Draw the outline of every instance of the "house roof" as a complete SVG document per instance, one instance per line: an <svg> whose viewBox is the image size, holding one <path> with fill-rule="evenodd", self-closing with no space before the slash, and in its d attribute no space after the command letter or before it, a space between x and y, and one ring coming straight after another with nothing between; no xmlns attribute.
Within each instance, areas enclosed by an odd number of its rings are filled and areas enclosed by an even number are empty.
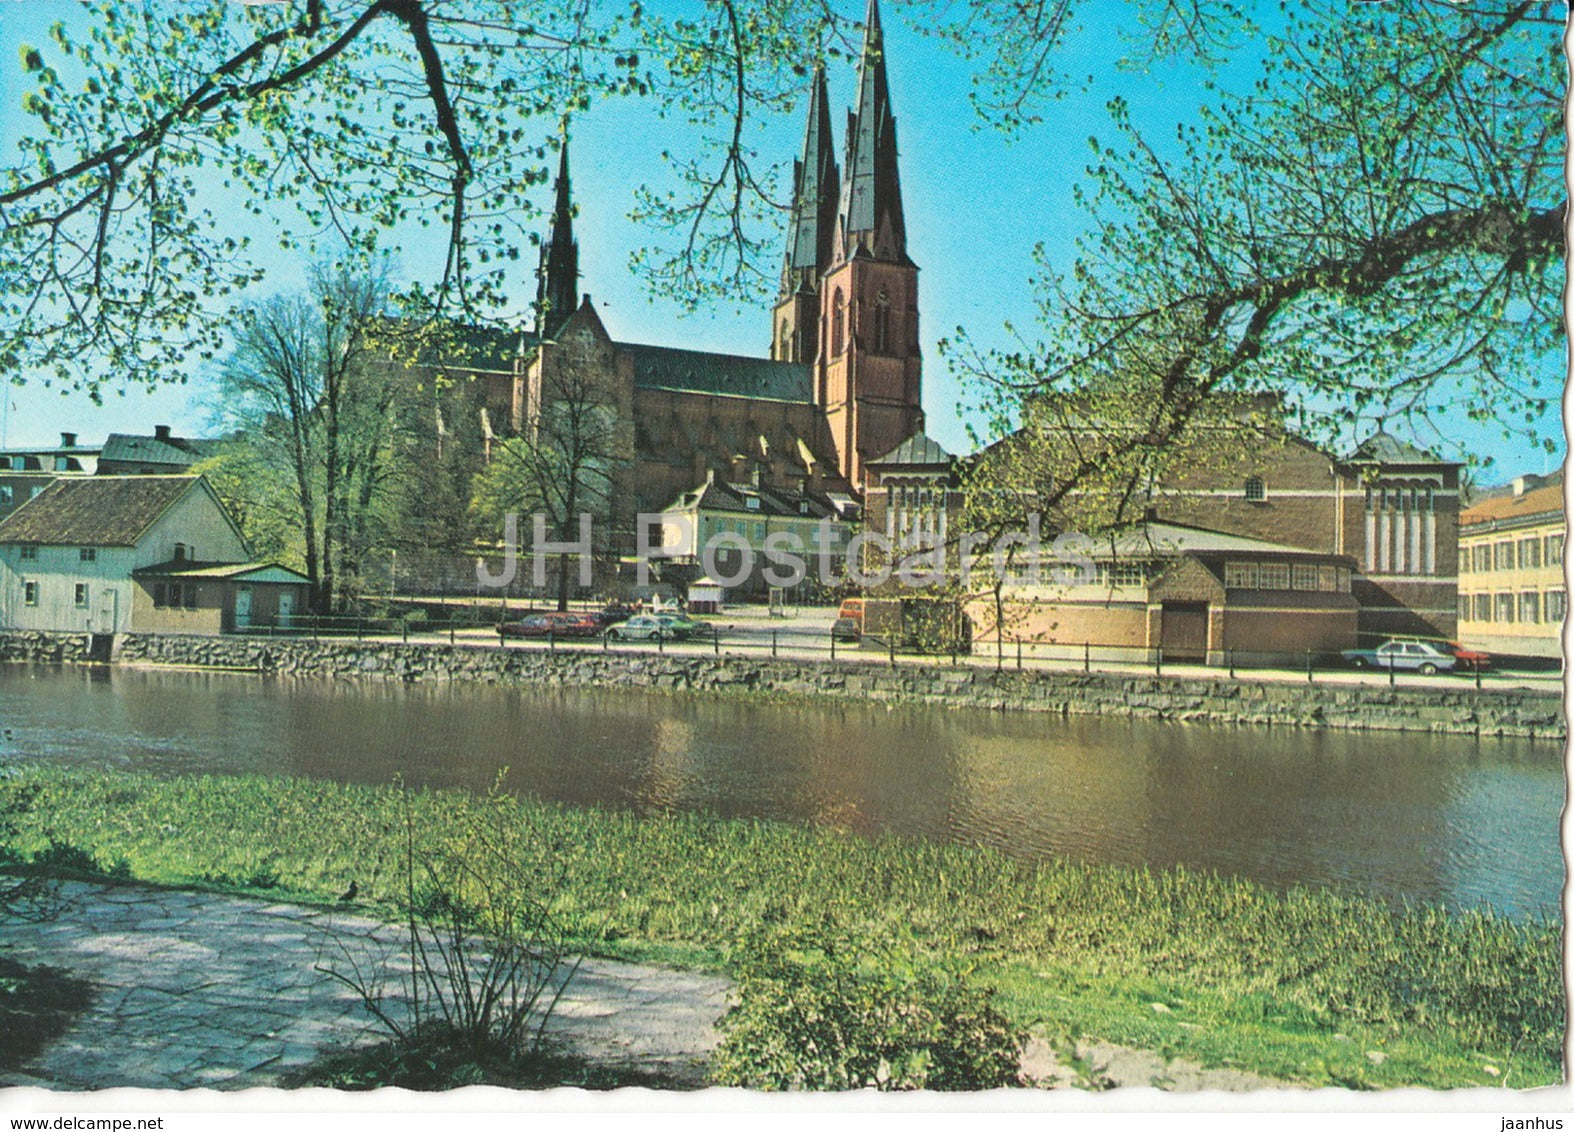
<svg viewBox="0 0 1574 1132"><path fill-rule="evenodd" d="M808 364L630 343L618 343L618 348L632 355L635 387L640 389L677 391L777 401L807 403L812 400L812 370Z"/></svg>
<svg viewBox="0 0 1574 1132"><path fill-rule="evenodd" d="M1529 519L1550 514L1561 514L1564 510L1563 484L1559 482L1535 488L1518 495L1511 494L1494 496L1461 511L1458 522L1463 527L1484 523Z"/></svg>
<svg viewBox="0 0 1574 1132"><path fill-rule="evenodd" d="M766 517L781 516L839 519L839 510L832 498L816 493L798 493L774 487L733 484L712 480L678 497L666 510L687 510L691 508ZM757 501L757 506L750 506L750 499Z"/></svg>
<svg viewBox="0 0 1574 1132"><path fill-rule="evenodd" d="M299 572L276 563L255 561L243 563L198 563L189 561L169 562L133 570L134 577L157 577L203 579L237 579L264 572L287 575L259 580L308 583L310 578Z"/></svg>
<svg viewBox="0 0 1574 1132"><path fill-rule="evenodd" d="M165 437L112 433L107 437L100 455L100 461L142 462L188 467L212 455L216 445L215 441L171 436Z"/></svg>
<svg viewBox="0 0 1574 1132"><path fill-rule="evenodd" d="M953 457L943 447L920 430L908 438L886 455L870 462L870 466L923 465L948 464Z"/></svg>
<svg viewBox="0 0 1574 1132"><path fill-rule="evenodd" d="M1259 539L1196 527L1158 521L1147 521L1109 538L1099 539L1091 552L1094 557L1129 558L1155 554L1198 554L1221 553L1285 555L1306 558L1330 558L1343 557Z"/></svg>
<svg viewBox="0 0 1574 1132"><path fill-rule="evenodd" d="M0 544L33 543L45 545L133 546L168 509L200 483L209 492L201 476L181 475L69 477L56 480L0 523Z"/></svg>
<svg viewBox="0 0 1574 1132"><path fill-rule="evenodd" d="M1454 462L1441 459L1434 454L1409 443L1398 439L1380 430L1364 441L1345 459L1347 463L1415 464L1434 465L1446 465Z"/></svg>

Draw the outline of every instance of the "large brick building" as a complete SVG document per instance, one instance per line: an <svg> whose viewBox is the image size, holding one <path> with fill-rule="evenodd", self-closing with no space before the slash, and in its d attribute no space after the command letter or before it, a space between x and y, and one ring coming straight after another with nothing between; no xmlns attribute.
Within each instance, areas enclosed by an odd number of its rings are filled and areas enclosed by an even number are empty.
<svg viewBox="0 0 1574 1132"><path fill-rule="evenodd" d="M483 444L532 432L555 404L592 392L619 424L610 466L617 511L612 517L626 545L635 513L655 514L711 476L826 496L844 511L861 495L865 463L890 451L922 427L916 267L907 255L896 138L877 3L870 1L855 105L849 113L842 163L835 158L825 73L815 71L802 156L795 164L795 198L788 226L780 293L772 315L769 358L642 344L612 337L588 294L580 294L567 139L561 151L552 224L541 249L536 325L527 333L478 337L465 370L483 408Z"/></svg>

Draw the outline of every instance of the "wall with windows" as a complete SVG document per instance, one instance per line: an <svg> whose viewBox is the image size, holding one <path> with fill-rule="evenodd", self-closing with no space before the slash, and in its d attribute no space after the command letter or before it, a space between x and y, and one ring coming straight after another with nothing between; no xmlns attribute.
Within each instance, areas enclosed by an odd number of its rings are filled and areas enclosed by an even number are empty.
<svg viewBox="0 0 1574 1132"><path fill-rule="evenodd" d="M1551 510L1472 521L1467 511L1461 531L1458 607L1460 643L1505 654L1549 658L1561 656L1561 629L1568 610L1563 562L1567 523L1560 507ZM1483 505L1480 515L1509 509L1496 500L1496 506ZM1560 491L1550 495L1560 503Z"/></svg>

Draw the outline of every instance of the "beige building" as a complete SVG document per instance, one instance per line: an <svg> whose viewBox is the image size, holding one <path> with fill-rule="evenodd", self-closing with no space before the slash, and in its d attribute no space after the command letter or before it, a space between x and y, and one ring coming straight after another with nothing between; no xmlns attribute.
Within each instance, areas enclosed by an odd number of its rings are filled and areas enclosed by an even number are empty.
<svg viewBox="0 0 1574 1132"><path fill-rule="evenodd" d="M88 633L105 636L131 631L215 633L240 628L304 608L307 590L304 576L264 563L251 562L245 539L205 479L196 475L62 476L0 522L0 629Z"/></svg>
<svg viewBox="0 0 1574 1132"><path fill-rule="evenodd" d="M1566 612L1566 587L1563 560L1566 526L1561 475L1553 483L1536 476L1521 476L1506 490L1465 509L1460 515L1459 643L1506 655L1545 658L1561 657L1561 631Z"/></svg>

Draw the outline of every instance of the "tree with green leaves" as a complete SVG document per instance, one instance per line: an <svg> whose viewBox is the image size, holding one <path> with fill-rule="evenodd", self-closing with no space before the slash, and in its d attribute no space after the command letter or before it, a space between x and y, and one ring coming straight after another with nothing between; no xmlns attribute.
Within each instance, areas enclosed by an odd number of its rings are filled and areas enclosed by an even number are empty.
<svg viewBox="0 0 1574 1132"><path fill-rule="evenodd" d="M1078 197L1096 223L1072 265L1043 264L1039 309L1043 334L1012 351L977 350L964 332L945 345L955 364L973 379L994 436L1016 434L1021 451L998 459L987 480L1009 472L1040 509L1091 508L1084 530L1129 520L1146 487L1216 443L1253 444L1279 423L1328 442L1399 419L1416 435L1447 442L1448 420L1491 421L1552 452L1557 440L1536 433L1534 423L1560 391L1564 230L1562 8L1547 4L1414 0L1381 4L1320 0L1285 12L1283 27L1270 32L1262 77L1247 95L1220 98L1168 145L1147 136L1118 100L1111 108L1119 145L1093 140L1089 185ZM1233 419L1270 393L1284 414L1276 421Z"/></svg>
<svg viewBox="0 0 1574 1132"><path fill-rule="evenodd" d="M391 450L397 410L415 387L399 351L408 344L409 328L388 316L387 270L369 265L316 265L312 270L309 294L282 295L242 309L233 332L237 344L218 372L221 423L241 434L240 453L229 457L288 471L295 521L300 529L305 572L312 583L313 607L320 613L334 612L357 592L363 556L382 536L376 519L396 473ZM242 514L267 509L256 495L278 485L264 480L254 485Z"/></svg>
<svg viewBox="0 0 1574 1132"><path fill-rule="evenodd" d="M482 527L501 532L510 514L522 525L517 534L534 549L534 520L539 515L547 542L563 545L580 543L582 516L589 516L593 555L605 557L619 545L620 502L631 498L626 474L634 457L632 419L626 400L630 390L617 381L615 367L550 356L533 362L538 374L533 383L527 420L520 434L494 444L490 460L475 481L472 512ZM558 610L566 610L577 556L557 554L556 597ZM559 347L547 342L541 349L553 354Z"/></svg>

